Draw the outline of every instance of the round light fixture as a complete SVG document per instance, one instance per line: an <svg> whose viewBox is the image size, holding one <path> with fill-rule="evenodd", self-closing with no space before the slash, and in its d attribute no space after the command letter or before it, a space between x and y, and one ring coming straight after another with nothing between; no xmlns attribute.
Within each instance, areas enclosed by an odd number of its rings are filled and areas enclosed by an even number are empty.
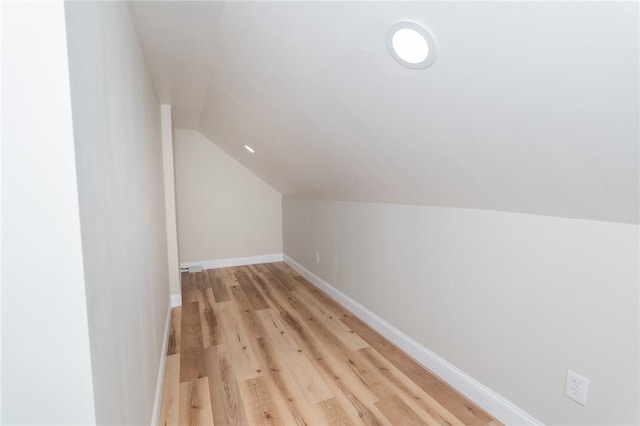
<svg viewBox="0 0 640 426"><path fill-rule="evenodd" d="M427 29L417 23L409 21L400 21L392 25L387 34L386 42L387 48L392 57L403 66L413 69L421 69L429 67L435 60L436 48L434 39Z"/></svg>

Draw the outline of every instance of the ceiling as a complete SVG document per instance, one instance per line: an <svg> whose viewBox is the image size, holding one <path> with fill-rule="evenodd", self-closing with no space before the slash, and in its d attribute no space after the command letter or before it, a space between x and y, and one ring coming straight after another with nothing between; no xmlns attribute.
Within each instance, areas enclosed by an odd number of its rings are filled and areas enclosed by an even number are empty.
<svg viewBox="0 0 640 426"><path fill-rule="evenodd" d="M175 128L196 129L282 194L296 194L329 199L472 208L633 223L639 223L639 39L637 2L248 2L145 1L133 3L148 64L161 101L172 105ZM385 38L388 27L401 18L418 22L429 28L437 43L437 61L429 68L415 71L398 65L386 51ZM257 153L250 154L242 148L249 143Z"/></svg>

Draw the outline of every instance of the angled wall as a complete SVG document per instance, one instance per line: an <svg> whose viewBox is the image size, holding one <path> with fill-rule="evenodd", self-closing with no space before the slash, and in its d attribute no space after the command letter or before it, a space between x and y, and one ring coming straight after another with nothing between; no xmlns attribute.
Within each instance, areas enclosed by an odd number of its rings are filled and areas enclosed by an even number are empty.
<svg viewBox="0 0 640 426"><path fill-rule="evenodd" d="M96 420L100 424L150 424L169 297L160 108L153 84L150 80L130 4L126 2L66 2L72 102L86 287Z"/></svg>
<svg viewBox="0 0 640 426"><path fill-rule="evenodd" d="M301 265L458 368L546 424L639 424L639 401L639 233L636 225L477 210L329 201L290 197L283 198L284 253ZM583 407L564 396L566 369L572 369L590 380L587 407ZM321 261L316 263L316 251Z"/></svg>
<svg viewBox="0 0 640 426"><path fill-rule="evenodd" d="M174 138L177 219L180 262L187 263L270 255L282 253L281 195L229 156L211 141L195 131L175 130Z"/></svg>

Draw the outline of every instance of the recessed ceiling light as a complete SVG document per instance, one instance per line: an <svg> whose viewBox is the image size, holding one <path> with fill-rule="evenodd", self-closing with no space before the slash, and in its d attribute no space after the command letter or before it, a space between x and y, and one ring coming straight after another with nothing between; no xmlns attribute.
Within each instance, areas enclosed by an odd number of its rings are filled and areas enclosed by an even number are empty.
<svg viewBox="0 0 640 426"><path fill-rule="evenodd" d="M254 153L255 153L254 149L251 147L247 145L244 145L244 148L248 151L253 154Z"/></svg>
<svg viewBox="0 0 640 426"><path fill-rule="evenodd" d="M386 44L389 52L393 58L403 66L413 69L421 69L426 68L432 64L435 60L436 48L434 39L427 29L416 23L408 21L400 21L392 25L387 34Z"/></svg>

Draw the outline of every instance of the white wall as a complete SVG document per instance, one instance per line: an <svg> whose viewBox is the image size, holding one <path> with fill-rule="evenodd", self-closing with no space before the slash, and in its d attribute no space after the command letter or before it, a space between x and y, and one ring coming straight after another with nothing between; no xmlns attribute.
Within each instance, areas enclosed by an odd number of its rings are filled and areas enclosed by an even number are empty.
<svg viewBox="0 0 640 426"><path fill-rule="evenodd" d="M61 1L45 2L3 2L2 31L2 266L2 420L2 424L93 424L95 420L82 254L68 65L64 7Z"/></svg>
<svg viewBox="0 0 640 426"><path fill-rule="evenodd" d="M180 261L186 263L282 253L281 195L230 157L214 144L196 131L175 130L174 137L176 196Z"/></svg>
<svg viewBox="0 0 640 426"><path fill-rule="evenodd" d="M2 305L2 244L0 243L0 384L2 384ZM0 242L2 242L2 137L0 133ZM0 50L0 95L2 92L2 53ZM0 385L0 424L2 423L2 386ZM2 129L2 102L0 102L0 129ZM2 22L3 10L3 5L0 1L0 22ZM0 31L0 46L2 46L2 31Z"/></svg>
<svg viewBox="0 0 640 426"><path fill-rule="evenodd" d="M68 2L66 6L74 129L75 133L83 249L97 422L101 424L150 424L155 388L169 297L160 108L145 62L130 4L126 2Z"/></svg>
<svg viewBox="0 0 640 426"><path fill-rule="evenodd" d="M305 267L448 361L546 424L639 424L639 245L638 226L633 225L477 210L326 201L287 197L283 201L284 252ZM591 380L587 406L583 407L563 396L566 369L571 369ZM320 252L320 264L315 263L315 252Z"/></svg>

